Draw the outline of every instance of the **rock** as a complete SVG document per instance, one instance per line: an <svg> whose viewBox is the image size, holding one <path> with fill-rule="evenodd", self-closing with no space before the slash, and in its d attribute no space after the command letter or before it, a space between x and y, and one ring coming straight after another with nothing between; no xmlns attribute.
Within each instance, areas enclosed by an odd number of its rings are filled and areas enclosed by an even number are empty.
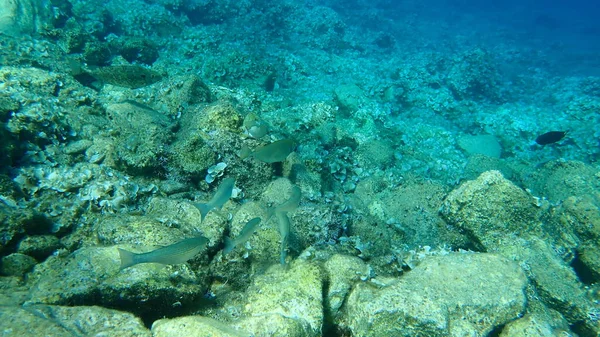
<svg viewBox="0 0 600 337"><path fill-rule="evenodd" d="M168 223L175 227L186 237L192 237L199 233L209 239L209 247L217 246L221 241L227 224L227 212L229 204L226 204L223 208L221 214L215 210L210 212L202 222L200 212L191 202L172 200L167 198L155 197L148 202L147 215L155 219L161 223ZM161 230L160 226L155 229ZM183 239L183 236L177 240Z"/></svg>
<svg viewBox="0 0 600 337"><path fill-rule="evenodd" d="M28 299L29 295L29 288L24 285L23 277L17 276L2 276L0 279L0 307L13 306L17 306L22 304Z"/></svg>
<svg viewBox="0 0 600 337"><path fill-rule="evenodd" d="M542 315L538 313L528 314L523 317L509 323L504 327L498 337L530 337L534 336L539 337L554 337L558 336L571 337L576 336L570 332L568 324L561 315L556 312L552 311L547 315Z"/></svg>
<svg viewBox="0 0 600 337"><path fill-rule="evenodd" d="M389 167L394 162L394 150L391 145L387 142L379 140L370 140L359 145L356 157L360 166L361 167L369 171L377 169L383 170Z"/></svg>
<svg viewBox="0 0 600 337"><path fill-rule="evenodd" d="M31 34L40 31L47 24L49 24L51 14L48 6L45 6L44 3L34 0L0 0L0 32L12 36L17 36L21 34Z"/></svg>
<svg viewBox="0 0 600 337"><path fill-rule="evenodd" d="M32 288L29 304L96 304L111 307L123 308L155 318L176 312L177 308L182 308L200 299L207 289L205 270L200 267L198 276L187 264L168 266L153 264L140 264L120 271L120 259L116 247L89 247L82 248L67 256L52 256L43 263L38 265L30 275L28 283ZM121 248L139 252L127 246L121 246Z"/></svg>
<svg viewBox="0 0 600 337"><path fill-rule="evenodd" d="M500 158L502 152L502 148L500 144L496 138L492 135L463 135L458 139L458 143L460 147L464 150L470 155L479 154L494 158Z"/></svg>
<svg viewBox="0 0 600 337"><path fill-rule="evenodd" d="M94 306L86 307L69 307L38 305L33 305L22 307L0 307L0 331L3 331L5 336L59 336L63 337L92 336L147 337L151 337L150 330L146 329L140 319L129 313Z"/></svg>
<svg viewBox="0 0 600 337"><path fill-rule="evenodd" d="M360 108L365 102L366 98L361 88L354 84L344 84L346 85L341 85L335 88L334 93L335 99L339 106L341 111L348 115L350 115Z"/></svg>
<svg viewBox="0 0 600 337"><path fill-rule="evenodd" d="M592 202L596 207L600 207L600 194L596 191L600 190L600 170L582 162L576 161L555 160L547 163L528 176L527 184L534 192L540 196L544 196L553 202L558 202L573 196Z"/></svg>
<svg viewBox="0 0 600 337"><path fill-rule="evenodd" d="M344 302L353 284L359 281L365 281L369 279L371 275L371 269L360 258L346 255L335 254L324 263L324 269L328 275L328 285L325 302L326 309L331 317L335 320L338 314L340 308Z"/></svg>
<svg viewBox="0 0 600 337"><path fill-rule="evenodd" d="M322 276L319 268L312 263L302 260L295 260L287 269L277 265L270 268L264 275L256 277L253 283L248 290L246 303L243 309L244 318L232 324L235 328L252 332L256 337L269 336L309 337L314 336L320 336L323 322L322 291Z"/></svg>
<svg viewBox="0 0 600 337"><path fill-rule="evenodd" d="M200 336L223 337L249 337L254 336L247 332L235 329L221 322L207 317L197 316L186 316L170 319L162 319L155 321L152 325L152 337L159 337L186 336Z"/></svg>
<svg viewBox="0 0 600 337"><path fill-rule="evenodd" d="M17 252L28 255L33 257L41 261L46 258L61 247L60 241L56 236L50 235L39 235L35 236L29 236L20 241L18 247Z"/></svg>
<svg viewBox="0 0 600 337"><path fill-rule="evenodd" d="M151 108L136 102L130 101L122 103L110 104L106 110L112 127L118 130L118 136L115 141L115 145L119 160L128 170L134 173L148 173L161 168L163 164L160 160L161 156L167 158L164 148L170 141L174 124L167 116Z"/></svg>
<svg viewBox="0 0 600 337"><path fill-rule="evenodd" d="M449 194L444 201L440 211L447 222L460 228L468 234L476 245L482 244L481 250L495 245L509 234L524 233L528 235L540 234L538 210L535 205L536 201L532 196L503 177L499 171L489 171L482 174L475 180L465 182Z"/></svg>
<svg viewBox="0 0 600 337"><path fill-rule="evenodd" d="M505 256L518 261L535 287L536 295L547 307L557 311L572 325L577 324L580 328L600 334L600 328L588 314L593 310L594 304L586 297L584 287L571 267L560 258L550 243L543 239L535 238L517 239L496 248L497 252Z"/></svg>
<svg viewBox="0 0 600 337"><path fill-rule="evenodd" d="M418 334L425 336L481 336L489 334L495 327L506 323L523 313L526 304L525 289L527 282L525 275L517 265L510 261L497 255L472 253L452 253L444 256L433 256L425 259L413 270L401 278L379 287L366 283L360 283L351 291L345 306L345 327L351 331L353 336L414 336Z"/></svg>
<svg viewBox="0 0 600 337"><path fill-rule="evenodd" d="M0 274L4 275L13 276L22 276L29 272L38 262L32 257L28 255L17 253L12 253L12 254L2 257L1 261Z"/></svg>

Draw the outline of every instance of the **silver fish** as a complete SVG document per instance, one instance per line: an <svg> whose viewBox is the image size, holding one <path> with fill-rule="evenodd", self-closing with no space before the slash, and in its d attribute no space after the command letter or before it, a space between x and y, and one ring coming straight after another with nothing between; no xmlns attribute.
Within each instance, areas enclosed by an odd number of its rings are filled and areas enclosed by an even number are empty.
<svg viewBox="0 0 600 337"><path fill-rule="evenodd" d="M121 269L124 269L140 263L157 263L170 265L184 263L202 251L208 242L209 240L205 237L199 236L193 238L185 239L181 241L152 251L145 253L138 254L119 248L118 249L121 261Z"/></svg>
<svg viewBox="0 0 600 337"><path fill-rule="evenodd" d="M276 216L278 220L280 236L281 236L280 260L280 262L283 266L285 263L286 256L290 230L291 224L290 226L290 221L287 215L287 212L276 212Z"/></svg>
<svg viewBox="0 0 600 337"><path fill-rule="evenodd" d="M225 237L225 246L223 250L223 255L225 255L232 251L236 246L247 241L255 231L258 225L261 221L261 217L257 217L248 221L235 239L231 239L230 237Z"/></svg>
<svg viewBox="0 0 600 337"><path fill-rule="evenodd" d="M194 203L193 205L200 211L201 215L201 221L203 221L208 213L214 208L219 209L228 201L232 194L233 189L235 181L235 178L225 178L220 185L214 195L209 202L205 203Z"/></svg>
<svg viewBox="0 0 600 337"><path fill-rule="evenodd" d="M240 158L244 159L248 157L253 157L258 160L266 163L270 163L281 162L285 160L290 153L294 151L295 144L293 140L289 139L284 139L260 147L252 151L248 147L243 147L240 153Z"/></svg>

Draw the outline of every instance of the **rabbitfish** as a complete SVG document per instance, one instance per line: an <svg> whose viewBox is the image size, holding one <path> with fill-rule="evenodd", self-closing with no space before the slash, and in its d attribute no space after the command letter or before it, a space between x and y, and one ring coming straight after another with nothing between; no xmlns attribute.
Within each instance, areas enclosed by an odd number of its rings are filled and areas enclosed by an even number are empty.
<svg viewBox="0 0 600 337"><path fill-rule="evenodd" d="M276 216L278 220L280 236L281 236L280 258L280 262L282 265L286 263L285 262L287 252L287 248L289 239L290 227L291 227L289 219L286 212L276 212Z"/></svg>
<svg viewBox="0 0 600 337"><path fill-rule="evenodd" d="M145 253L138 254L119 248L118 249L121 260L121 269L127 268L137 264L144 263L177 264L184 263L196 255L205 247L208 242L208 238L201 236L185 239L181 241L152 251Z"/></svg>
<svg viewBox="0 0 600 337"><path fill-rule="evenodd" d="M200 211L201 215L201 220L203 220L210 211L215 208L220 209L229 199L231 197L235 181L235 178L225 178L219 186L217 190L214 195L209 202L205 203L194 203L194 206Z"/></svg>
<svg viewBox="0 0 600 337"><path fill-rule="evenodd" d="M243 160L247 157L253 157L258 160L267 163L272 163L284 161L288 156L294 149L295 145L292 139L284 139L260 147L251 152L246 146L241 150L240 156Z"/></svg>
<svg viewBox="0 0 600 337"><path fill-rule="evenodd" d="M272 207L267 210L267 220L269 220L271 216L275 213L280 212L292 212L298 208L301 198L301 191L299 187L293 186L290 193L290 197L286 201L279 205Z"/></svg>
<svg viewBox="0 0 600 337"><path fill-rule="evenodd" d="M255 231L258 225L261 221L261 217L257 217L248 221L235 239L232 239L228 237L225 237L225 246L223 250L223 254L225 255L232 251L236 246L247 241Z"/></svg>

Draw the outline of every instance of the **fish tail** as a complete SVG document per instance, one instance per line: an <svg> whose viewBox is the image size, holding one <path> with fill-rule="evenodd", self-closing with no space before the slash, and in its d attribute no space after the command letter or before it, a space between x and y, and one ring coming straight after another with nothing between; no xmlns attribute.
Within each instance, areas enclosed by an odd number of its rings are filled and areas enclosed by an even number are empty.
<svg viewBox="0 0 600 337"><path fill-rule="evenodd" d="M287 245L285 241L282 241L280 249L280 263L281 265L285 265L286 263L287 249Z"/></svg>
<svg viewBox="0 0 600 337"><path fill-rule="evenodd" d="M249 146L243 145L240 151L239 156L242 159L244 159L250 156L251 152L250 148L247 147Z"/></svg>
<svg viewBox="0 0 600 337"><path fill-rule="evenodd" d="M212 207L210 204L206 203L194 203L194 206L200 211L201 215L201 221L203 221L212 208Z"/></svg>
<svg viewBox="0 0 600 337"><path fill-rule="evenodd" d="M138 263L135 262L135 257L137 254L131 252L120 248L118 248L119 253L121 261L121 264L120 269L124 269L134 265Z"/></svg>
<svg viewBox="0 0 600 337"><path fill-rule="evenodd" d="M235 241L228 237L225 237L224 242L223 256L231 252L235 247Z"/></svg>

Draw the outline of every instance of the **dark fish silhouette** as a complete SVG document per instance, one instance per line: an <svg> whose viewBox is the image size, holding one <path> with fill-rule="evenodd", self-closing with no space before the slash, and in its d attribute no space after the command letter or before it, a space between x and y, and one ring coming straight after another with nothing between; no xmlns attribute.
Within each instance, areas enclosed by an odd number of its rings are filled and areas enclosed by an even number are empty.
<svg viewBox="0 0 600 337"><path fill-rule="evenodd" d="M569 131L551 131L541 135L536 138L535 142L540 145L546 145L558 142L564 138L568 132Z"/></svg>

